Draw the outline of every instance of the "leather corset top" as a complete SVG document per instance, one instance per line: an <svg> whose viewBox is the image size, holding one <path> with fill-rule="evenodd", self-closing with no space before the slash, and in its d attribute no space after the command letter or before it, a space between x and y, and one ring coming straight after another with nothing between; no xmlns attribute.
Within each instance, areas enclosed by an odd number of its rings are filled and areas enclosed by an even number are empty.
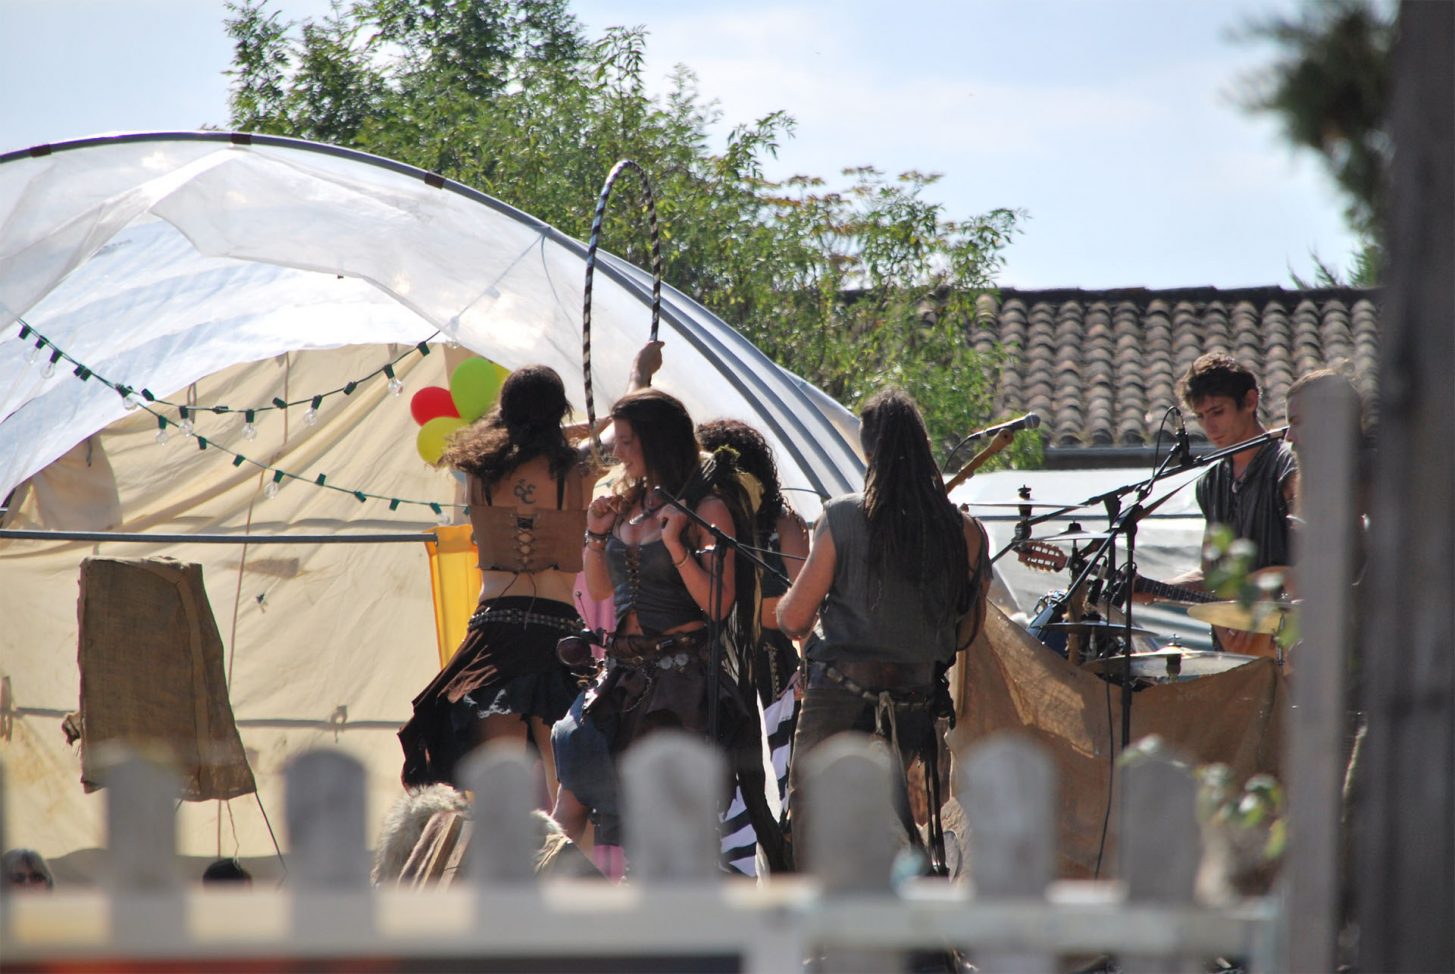
<svg viewBox="0 0 1455 974"><path fill-rule="evenodd" d="M470 477L470 515L481 569L525 573L547 570L578 572L582 569L582 538L585 532L587 515L585 510L562 510L564 478L558 483L557 509L540 508L523 515L516 507L489 506L490 492L474 477Z"/></svg>
<svg viewBox="0 0 1455 974"><path fill-rule="evenodd" d="M644 634L654 635L690 622L703 620L704 614L685 586L666 546L660 539L640 545L628 545L613 534L608 538L605 555L614 591L613 598L618 625L629 612L635 612Z"/></svg>

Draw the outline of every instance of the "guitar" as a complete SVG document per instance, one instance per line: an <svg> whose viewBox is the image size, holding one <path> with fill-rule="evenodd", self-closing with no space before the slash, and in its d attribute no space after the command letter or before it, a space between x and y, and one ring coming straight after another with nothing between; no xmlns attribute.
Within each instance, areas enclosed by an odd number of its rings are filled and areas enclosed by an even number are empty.
<svg viewBox="0 0 1455 974"><path fill-rule="evenodd" d="M1205 604L1227 601L1219 596L1202 590L1160 581L1134 573L1131 579L1132 592L1148 594L1158 600L1188 605ZM1036 570L1057 573L1066 568L1070 556L1053 544L1028 538L1015 544L1018 560L1028 567ZM1277 649L1274 635L1246 633L1250 638L1248 645L1242 648L1245 654L1277 658ZM1120 571L1107 596L1112 603L1124 601L1126 590L1125 571ZM1277 573L1281 578L1282 570L1278 568L1266 568L1253 572L1253 576ZM1225 628L1214 626L1215 630ZM1226 639L1219 637L1220 643Z"/></svg>

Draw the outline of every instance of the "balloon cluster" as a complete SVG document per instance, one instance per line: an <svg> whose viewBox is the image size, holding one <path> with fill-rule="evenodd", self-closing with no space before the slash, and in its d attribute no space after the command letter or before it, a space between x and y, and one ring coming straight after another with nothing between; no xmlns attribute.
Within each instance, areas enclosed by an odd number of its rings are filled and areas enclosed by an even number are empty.
<svg viewBox="0 0 1455 974"><path fill-rule="evenodd" d="M416 440L417 452L426 463L436 464L442 456L448 437L457 430L476 421L494 405L509 371L502 366L483 358L471 358L460 364L450 376L448 389L436 386L424 387L414 394L410 404L411 414L420 427Z"/></svg>

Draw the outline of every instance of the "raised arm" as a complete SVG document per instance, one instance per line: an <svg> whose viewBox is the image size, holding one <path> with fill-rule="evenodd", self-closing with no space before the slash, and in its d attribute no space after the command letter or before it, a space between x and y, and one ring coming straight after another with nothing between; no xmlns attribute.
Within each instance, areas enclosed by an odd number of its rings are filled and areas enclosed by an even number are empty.
<svg viewBox="0 0 1455 974"><path fill-rule="evenodd" d="M821 516L815 526L813 541L808 558L789 589L779 601L776 612L779 629L792 638L801 639L807 636L812 630L820 608L832 585L836 566L836 551L832 535L828 528L826 517Z"/></svg>
<svg viewBox="0 0 1455 974"><path fill-rule="evenodd" d="M717 564L715 541L698 552L692 550L690 539L697 534L704 543L707 539L705 531L691 521L685 512L670 506L660 512L663 542L687 590L704 613L711 613L715 608L718 619L727 618L735 598L735 557L731 550L724 553L720 593L714 593L712 570ZM696 513L728 537L735 538L732 517L726 505L717 497L708 497L697 506Z"/></svg>

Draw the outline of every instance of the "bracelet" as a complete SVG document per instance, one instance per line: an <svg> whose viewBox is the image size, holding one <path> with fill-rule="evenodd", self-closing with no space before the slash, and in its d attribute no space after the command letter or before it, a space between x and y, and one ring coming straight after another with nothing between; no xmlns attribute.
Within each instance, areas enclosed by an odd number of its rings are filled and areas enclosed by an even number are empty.
<svg viewBox="0 0 1455 974"><path fill-rule="evenodd" d="M673 568L678 568L688 560L691 551L684 551L682 558L672 563Z"/></svg>
<svg viewBox="0 0 1455 974"><path fill-rule="evenodd" d="M585 533L584 542L589 545L594 542L605 545L609 539L610 535L609 532L605 533L600 533L592 531L588 528Z"/></svg>

